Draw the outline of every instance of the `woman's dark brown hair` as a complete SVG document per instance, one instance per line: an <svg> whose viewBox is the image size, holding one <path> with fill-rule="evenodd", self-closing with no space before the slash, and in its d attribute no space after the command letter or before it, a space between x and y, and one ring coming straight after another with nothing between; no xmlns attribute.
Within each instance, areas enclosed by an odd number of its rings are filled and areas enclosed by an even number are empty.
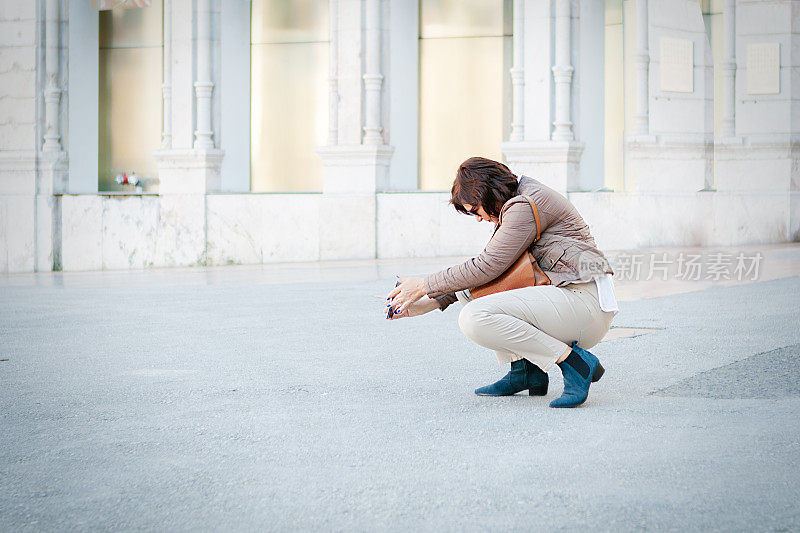
<svg viewBox="0 0 800 533"><path fill-rule="evenodd" d="M518 184L517 177L503 164L493 160L480 157L473 157L466 160L460 165L452 187L450 203L461 213L470 214L468 210L464 208L464 204L469 204L475 209L481 205L489 216L499 217L502 206L511 198L516 195Z"/></svg>

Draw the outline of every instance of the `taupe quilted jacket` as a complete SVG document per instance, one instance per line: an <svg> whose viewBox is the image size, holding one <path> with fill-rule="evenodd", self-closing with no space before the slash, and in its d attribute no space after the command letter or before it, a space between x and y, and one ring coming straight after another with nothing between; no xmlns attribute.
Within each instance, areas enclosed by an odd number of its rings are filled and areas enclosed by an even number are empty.
<svg viewBox="0 0 800 533"><path fill-rule="evenodd" d="M501 209L500 222L495 228L495 232L480 255L462 263L427 276L424 281L427 295L437 300L442 311L457 300L454 292L479 286L493 280L505 271L528 248L555 286L591 281L595 275L614 272L604 254L598 249L587 225L574 206L567 198L533 178L520 176L517 195L508 200ZM537 206L542 227L540 238L535 240L537 229L532 209L523 195L530 197Z"/></svg>

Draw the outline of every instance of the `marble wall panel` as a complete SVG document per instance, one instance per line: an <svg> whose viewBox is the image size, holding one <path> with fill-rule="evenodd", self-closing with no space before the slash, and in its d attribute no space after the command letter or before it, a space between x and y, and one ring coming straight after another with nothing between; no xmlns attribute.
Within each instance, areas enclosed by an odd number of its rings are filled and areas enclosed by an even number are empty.
<svg viewBox="0 0 800 533"><path fill-rule="evenodd" d="M376 257L376 195L323 195L320 200L320 222L319 227L320 259L325 260L352 259L371 259Z"/></svg>
<svg viewBox="0 0 800 533"><path fill-rule="evenodd" d="M337 222L322 218L321 211L322 195L318 194L294 195L258 195L258 206L261 216L260 239L263 262L290 261L314 261L320 259L320 237L322 225L335 224ZM352 220L359 220L367 213L374 213L374 208L368 208L354 211ZM342 246L352 246L351 239L345 238ZM345 214L346 221L350 219L350 214Z"/></svg>
<svg viewBox="0 0 800 533"><path fill-rule="evenodd" d="M262 195L249 195L222 194L207 196L207 257L209 264L217 265L234 264L257 264L263 262L262 249L260 234L262 230L262 211L256 198Z"/></svg>
<svg viewBox="0 0 800 533"><path fill-rule="evenodd" d="M320 211L320 194L220 194L207 196L208 259L210 264L253 264L283 261L311 261L319 259Z"/></svg>
<svg viewBox="0 0 800 533"><path fill-rule="evenodd" d="M397 194L378 194L378 257L385 258L454 256L477 255L484 247L491 235L493 226L487 223L479 224L474 218L458 213L449 203L449 193L397 193Z"/></svg>
<svg viewBox="0 0 800 533"><path fill-rule="evenodd" d="M159 205L157 196L112 196L103 198L102 269L138 269L153 266L156 260L155 251L159 226Z"/></svg>
<svg viewBox="0 0 800 533"><path fill-rule="evenodd" d="M158 197L158 235L155 249L154 266L194 266L206 264L207 260L205 255L206 241L206 197L201 194L190 194L188 195L162 195Z"/></svg>
<svg viewBox="0 0 800 533"><path fill-rule="evenodd" d="M100 270L102 266L103 207L104 197L97 195L63 195L62 200L62 220L61 224L62 246L62 267L64 271Z"/></svg>

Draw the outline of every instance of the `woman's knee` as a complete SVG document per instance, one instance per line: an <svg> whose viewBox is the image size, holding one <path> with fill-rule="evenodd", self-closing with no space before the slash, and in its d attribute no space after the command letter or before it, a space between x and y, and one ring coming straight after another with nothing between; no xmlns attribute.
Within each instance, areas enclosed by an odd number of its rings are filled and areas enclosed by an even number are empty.
<svg viewBox="0 0 800 533"><path fill-rule="evenodd" d="M471 301L464 306L460 312L458 320L459 327L464 334L469 338L474 341L480 336L481 326L482 319L486 316L486 311L474 302L476 301Z"/></svg>

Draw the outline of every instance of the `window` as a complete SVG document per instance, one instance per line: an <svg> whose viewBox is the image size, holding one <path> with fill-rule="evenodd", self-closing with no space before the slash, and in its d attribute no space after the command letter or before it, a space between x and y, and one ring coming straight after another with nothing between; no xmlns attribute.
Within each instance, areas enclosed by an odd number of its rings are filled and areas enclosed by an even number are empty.
<svg viewBox="0 0 800 533"><path fill-rule="evenodd" d="M502 161L500 144L510 133L511 92L509 71L512 57L511 0L420 0L419 58L420 66L420 87L419 166L420 188L424 190L450 190L459 164L470 156L481 156Z"/></svg>
<svg viewBox="0 0 800 533"><path fill-rule="evenodd" d="M163 9L161 0L153 0L149 7L127 9L119 8L99 12L99 126L98 191L123 190L114 180L118 172L134 172L141 178L156 178L158 166L151 152L160 148L162 119L162 89Z"/></svg>
<svg viewBox="0 0 800 533"><path fill-rule="evenodd" d="M253 0L251 10L251 190L257 192L322 191L322 163L314 148L326 143L328 124L328 74L329 28L328 0Z"/></svg>

